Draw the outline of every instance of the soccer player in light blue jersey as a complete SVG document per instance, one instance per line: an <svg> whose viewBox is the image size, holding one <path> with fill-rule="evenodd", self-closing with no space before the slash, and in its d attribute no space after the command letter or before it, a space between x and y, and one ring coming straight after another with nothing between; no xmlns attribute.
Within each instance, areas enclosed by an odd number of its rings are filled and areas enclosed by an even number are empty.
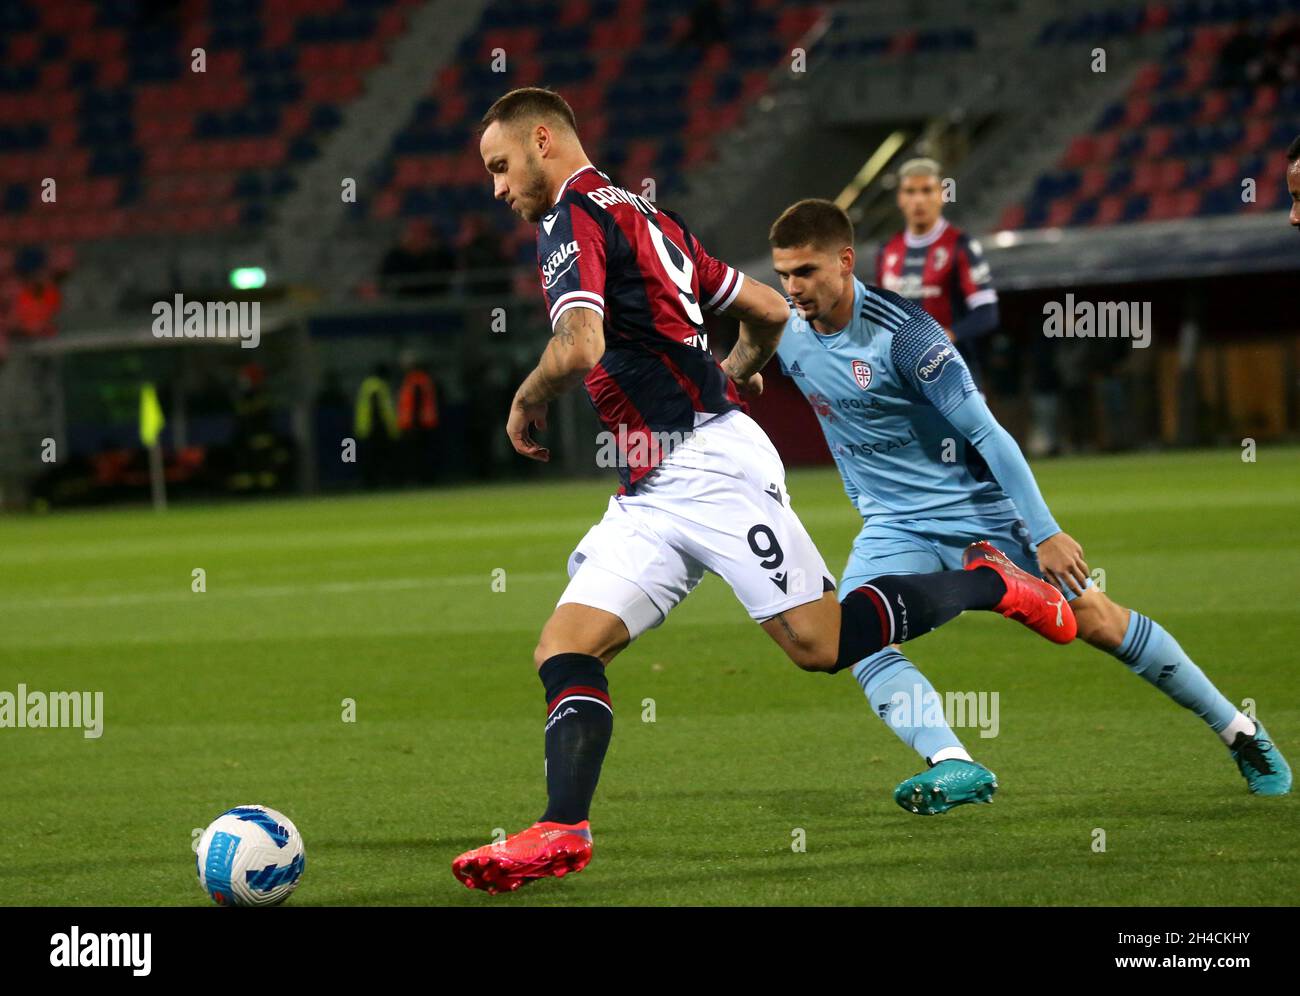
<svg viewBox="0 0 1300 996"><path fill-rule="evenodd" d="M1016 442L995 420L944 329L920 307L898 295L857 280L852 225L846 213L828 200L803 200L786 209L769 232L774 267L794 308L778 347L779 363L815 410L849 497L864 520L839 585L844 593L875 576L931 572L960 566L988 540L1020 567L1055 584L1071 602L1081 639L1118 659L1133 672L1200 717L1224 741L1253 794L1280 795L1291 789L1290 768L1262 725L1236 709L1157 621L1113 602L1091 582L1081 546L1054 519ZM990 797L997 784L992 772L975 762L935 707L937 692L915 665L895 645L856 663L852 670L875 712L926 761L929 769L899 784L894 797L906 810L927 815Z"/></svg>

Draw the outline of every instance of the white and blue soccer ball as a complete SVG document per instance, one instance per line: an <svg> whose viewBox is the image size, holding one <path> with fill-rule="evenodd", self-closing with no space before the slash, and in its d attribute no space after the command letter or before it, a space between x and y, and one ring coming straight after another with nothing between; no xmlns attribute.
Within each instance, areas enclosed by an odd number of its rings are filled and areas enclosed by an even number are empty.
<svg viewBox="0 0 1300 996"><path fill-rule="evenodd" d="M271 906L282 902L296 888L305 868L305 852L301 836L292 822L280 812L261 805L245 805L228 810L211 823L200 837L197 850L197 870L200 884L216 903L223 906Z"/></svg>

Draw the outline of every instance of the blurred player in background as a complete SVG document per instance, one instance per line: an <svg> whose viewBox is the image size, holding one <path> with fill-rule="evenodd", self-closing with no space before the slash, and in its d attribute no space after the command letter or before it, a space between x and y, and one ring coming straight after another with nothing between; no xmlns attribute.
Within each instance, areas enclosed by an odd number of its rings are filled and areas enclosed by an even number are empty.
<svg viewBox="0 0 1300 996"><path fill-rule="evenodd" d="M525 87L502 96L484 115L479 151L494 183L494 195L537 226L539 272L554 332L538 365L520 386L509 412L506 430L517 453L544 462L550 454L531 434L545 428L548 403L583 384L609 437L617 441L621 490L569 559L570 580L533 653L548 704L545 739L548 806L538 823L504 841L472 850L454 860L453 873L468 887L508 892L533 879L582 870L592 855L588 815L614 719L604 668L626 645L662 620L711 571L725 579L751 616L802 669L836 672L893 643L919 636L969 608L998 611L1061 643L1074 636L1074 618L1056 590L986 550L961 570L893 578L865 578L839 602L826 564L791 507L781 460L761 428L744 412L740 396L762 391L761 369L775 352L790 310L780 294L708 255L679 217L616 185L592 165L582 147L570 105L552 91ZM720 365L709 352L703 322L705 308L739 319L738 343Z"/></svg>
<svg viewBox="0 0 1300 996"><path fill-rule="evenodd" d="M1292 204L1289 219L1292 226L1300 230L1300 134L1292 142L1287 151L1289 167L1286 174L1288 190L1292 198Z"/></svg>
<svg viewBox="0 0 1300 996"><path fill-rule="evenodd" d="M976 342L999 326L998 298L980 244L943 218L943 180L939 163L927 157L906 161L898 171L898 205L906 226L885 243L877 253L875 283L920 305L945 331L958 348L968 367L978 376Z"/></svg>
<svg viewBox="0 0 1300 996"><path fill-rule="evenodd" d="M1277 796L1290 790L1291 771L1264 729L1225 698L1168 632L1150 618L1116 604L1092 583L1081 546L1055 522L1015 441L994 418L940 325L910 301L855 279L852 223L846 213L828 200L804 200L788 208L770 228L773 264L795 309L778 348L779 364L813 406L850 498L864 520L840 584L847 591L873 575L930 572L959 565L968 545L988 539L1026 571L1047 578L1072 602L1082 639L1121 660L1135 673L1205 721L1224 741L1252 793ZM899 785L894 799L912 812L932 814L987 796L996 784L993 774L973 759L941 716L930 718L923 706L937 697L928 679L895 646L863 659L852 669L874 710L931 767ZM910 701L906 715L891 716L892 705Z"/></svg>

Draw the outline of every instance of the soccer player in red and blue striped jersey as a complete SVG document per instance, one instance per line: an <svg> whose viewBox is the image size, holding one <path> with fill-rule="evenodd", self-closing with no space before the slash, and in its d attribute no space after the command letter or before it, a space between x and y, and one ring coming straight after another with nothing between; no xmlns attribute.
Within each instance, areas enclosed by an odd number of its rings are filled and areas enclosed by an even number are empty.
<svg viewBox="0 0 1300 996"><path fill-rule="evenodd" d="M736 302L745 280L740 272L708 255L679 217L616 185L589 163L576 170L562 185L555 206L540 219L538 231L539 274L552 325L573 308L587 308L601 318L617 313L618 322L605 321L605 351L585 381L593 405L607 429L624 428L618 435L620 478L628 493L656 466L659 453L649 443L655 433L689 433L709 418L741 407L741 395L708 350L703 324L705 311L724 312ZM618 204L627 210L608 210Z"/></svg>
<svg viewBox="0 0 1300 996"><path fill-rule="evenodd" d="M540 360L515 394L506 429L517 452L540 461L550 457L532 431L545 428L548 402L583 384L616 451L621 483L604 516L583 538L569 559L569 582L533 653L546 694L547 809L537 823L506 840L467 852L453 861L453 873L469 887L506 892L534 879L582 870L592 855L588 812L613 727L605 665L641 633L659 624L709 571L725 579L749 614L797 665L807 670L836 672L889 644L920 636L968 609L998 611L1058 643L1074 637L1074 616L1054 589L1003 559L980 559L963 570L870 579L837 602L834 580L791 505L780 457L740 400L763 389L760 370L774 354L790 310L780 294L709 255L680 217L615 183L586 159L568 103L551 91L525 87L503 96L484 116L480 150L497 198L538 227L538 267L553 334ZM740 320L738 342L720 365L707 348L703 311L720 311Z"/></svg>
<svg viewBox="0 0 1300 996"><path fill-rule="evenodd" d="M1300 134L1291 143L1287 150L1288 168L1286 175L1288 190L1292 198L1292 205L1289 217L1290 224L1300 231Z"/></svg>
<svg viewBox="0 0 1300 996"><path fill-rule="evenodd" d="M999 322L998 299L980 243L942 216L944 182L940 166L934 159L918 158L903 163L898 172L898 205L906 225L877 251L874 283L915 302L942 326L974 374L979 374L974 352L976 342L994 330Z"/></svg>

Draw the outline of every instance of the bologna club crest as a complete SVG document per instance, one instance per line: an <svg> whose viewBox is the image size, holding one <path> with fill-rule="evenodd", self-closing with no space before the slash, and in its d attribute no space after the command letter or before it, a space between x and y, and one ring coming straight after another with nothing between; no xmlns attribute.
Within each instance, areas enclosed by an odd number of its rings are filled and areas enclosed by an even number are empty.
<svg viewBox="0 0 1300 996"><path fill-rule="evenodd" d="M863 390L867 390L871 384L872 376L872 370L869 364L861 360L853 360L852 365L852 371L855 379L859 387Z"/></svg>

